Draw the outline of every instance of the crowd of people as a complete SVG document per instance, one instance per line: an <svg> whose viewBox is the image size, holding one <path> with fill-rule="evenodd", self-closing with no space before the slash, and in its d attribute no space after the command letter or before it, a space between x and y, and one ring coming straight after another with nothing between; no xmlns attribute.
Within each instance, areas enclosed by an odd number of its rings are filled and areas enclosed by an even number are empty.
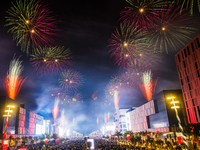
<svg viewBox="0 0 200 150"><path fill-rule="evenodd" d="M90 149L91 147L91 143L84 140L85 139L80 139L78 140L68 140L60 142L56 141L57 140L50 141L44 145L39 144L41 143L35 144L24 145L18 146L12 146L7 148L10 150L83 150ZM113 141L101 139L95 139L93 145L95 150L126 150L127 146L128 145L120 145L117 141Z"/></svg>
<svg viewBox="0 0 200 150"><path fill-rule="evenodd" d="M43 144L39 143L35 144L33 143L27 144L23 144L20 146L11 146L7 148L10 150L85 150L89 149L100 150L119 150L134 149L134 147L126 144L127 143L120 142L116 140L97 139L94 139L94 142L91 143L89 140L85 139L73 139L69 140L63 140L65 141L54 140L48 141L48 142ZM168 141L166 142L168 149L180 150L184 147L180 146L176 146L176 149L174 146L171 142ZM194 146L194 150L196 150L199 148L195 147ZM145 148L141 148L139 149L146 150L146 148Z"/></svg>

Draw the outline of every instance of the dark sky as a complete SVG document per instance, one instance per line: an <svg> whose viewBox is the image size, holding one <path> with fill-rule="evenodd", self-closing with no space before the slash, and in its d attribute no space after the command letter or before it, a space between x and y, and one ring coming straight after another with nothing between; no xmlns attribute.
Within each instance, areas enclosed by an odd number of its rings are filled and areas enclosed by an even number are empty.
<svg viewBox="0 0 200 150"><path fill-rule="evenodd" d="M66 108L67 126L72 127L72 119L75 118L76 122L75 130L84 134L97 130L102 126L104 114L110 112L111 120L115 110L112 101L110 99L111 105L104 105L105 101L106 101L104 91L112 76L118 72L120 68L115 63L108 53L109 47L107 47L109 37L119 24L119 12L128 4L123 0L105 0L97 1L87 0L83 1L79 0L78 1L64 0L66 1L45 0L44 3L47 4L53 15L56 19L60 21L59 27L63 36L61 37L60 44L66 48L70 48L73 54L73 63L72 68L80 72L84 78L84 82L81 88L78 92L81 93L83 103L76 103ZM36 112L48 118L52 118L51 108L53 107L54 99L49 97L45 92L48 87L58 85L59 73L49 74L45 76L40 76L34 70L29 61L29 57L24 54L12 39L12 34L7 32L10 27L4 27L6 12L11 6L11 1L7 0L2 0L0 7L0 94L5 95L3 84L6 74L9 68L9 63L15 53L17 57L21 56L20 60L23 60L24 70L22 74L24 77L28 76L23 85L16 99L19 103L24 103L28 105ZM178 51L170 51L170 54L163 54L162 62L158 65L159 77L155 93L169 89L180 89L180 85L175 63L174 56ZM134 106L139 106L146 102L142 94L138 88L134 87L130 95L125 96L121 98L119 106L121 107ZM98 91L98 97L95 102L90 96L96 91ZM200 18L198 13L196 13L195 18L197 22ZM96 118L99 117L100 123L96 126ZM199 33L199 31L190 36L193 38Z"/></svg>

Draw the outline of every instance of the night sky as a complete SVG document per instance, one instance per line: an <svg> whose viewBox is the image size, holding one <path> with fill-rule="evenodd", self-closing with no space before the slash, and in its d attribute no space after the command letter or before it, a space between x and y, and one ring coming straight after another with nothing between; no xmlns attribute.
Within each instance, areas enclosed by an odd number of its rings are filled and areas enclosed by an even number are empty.
<svg viewBox="0 0 200 150"><path fill-rule="evenodd" d="M71 1L67 0L63 1L45 0L44 3L48 4L48 8L52 11L52 15L60 22L58 26L61 30L60 45L71 49L73 57L73 65L69 67L81 73L84 79L84 83L78 91L82 96L83 103L80 102L74 103L66 108L66 118L68 123L67 126L71 127L73 118L75 118L75 123L74 130L86 134L99 129L103 124L104 113L110 112L112 121L115 110L112 100L107 100L105 97L105 89L112 76L120 71L120 69L112 58L110 58L110 54L108 53L109 47L107 47L110 36L119 24L120 11L129 4L122 0L108 0L94 1L90 0L80 1ZM0 7L0 95L6 95L3 84L6 75L9 68L10 60L13 58L14 54L22 60L23 60L24 70L21 74L28 79L26 79L16 99L19 103L24 103L31 107L35 112L41 114L47 119L52 119L52 115L51 111L55 100L50 96L50 93L46 92L49 87L54 86L58 86L59 73L53 73L42 76L37 74L37 73L31 65L29 61L30 58L20 50L20 46L16 46L16 42L13 40L11 33L7 33L9 27L5 27L5 20L6 12L11 6L11 1L7 0L2 0ZM158 67L159 77L155 93L169 89L180 89L180 85L175 62L174 55L179 51L171 51L167 54L163 52L162 57L162 61ZM145 103L146 101L138 87L134 87L131 91L130 95L127 95L121 98L119 103L119 107L139 106ZM194 18L198 24L194 26L200 29L198 25L200 17L199 13L195 12ZM90 96L96 91L98 91L97 100L94 101ZM190 36L192 40L199 32L199 30ZM97 126L96 122L97 116L99 119L99 123ZM180 51L183 47L179 47Z"/></svg>

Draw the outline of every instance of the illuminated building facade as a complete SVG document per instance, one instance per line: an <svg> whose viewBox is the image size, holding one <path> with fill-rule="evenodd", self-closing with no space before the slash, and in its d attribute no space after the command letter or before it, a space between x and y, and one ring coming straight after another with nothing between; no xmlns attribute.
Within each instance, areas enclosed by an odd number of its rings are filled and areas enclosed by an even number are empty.
<svg viewBox="0 0 200 150"><path fill-rule="evenodd" d="M168 97L172 96L177 97L174 99L179 101L178 105L180 106L180 109L178 109L178 113L181 121L182 126L186 126L187 124L187 119L184 105L184 101L183 99L181 90L164 90L154 96L152 100L144 104L137 108L128 110L126 114L126 118L127 130L129 129L130 130L134 132L134 133L143 131L154 132L171 132L175 130L175 128L178 128L178 123L175 112L171 107L172 106L171 101L167 99Z"/></svg>
<svg viewBox="0 0 200 150"><path fill-rule="evenodd" d="M179 76L181 86L184 100L184 104L185 104L188 121L190 123L200 123L200 75L200 34L199 34L179 52L175 55L175 59Z"/></svg>
<svg viewBox="0 0 200 150"><path fill-rule="evenodd" d="M102 135L114 135L116 129L116 125L115 122L107 122L100 130Z"/></svg>
<svg viewBox="0 0 200 150"><path fill-rule="evenodd" d="M41 116L32 112L30 108L23 104L19 104L17 101L7 98L9 97L4 96L0 96L0 109L1 111L0 116L1 114L0 121L0 134L4 134L3 133L5 126L6 118L3 118L3 114L5 110L7 105L12 105L16 107L12 109L11 117L9 117L7 130L6 132L9 136L11 133L14 137L17 136L19 137L27 135L35 135L36 133L36 125L43 125L43 120L45 119Z"/></svg>
<svg viewBox="0 0 200 150"><path fill-rule="evenodd" d="M116 132L120 132L125 133L123 132L127 131L126 115L126 112L131 109L130 107L128 108L118 108L115 114L114 115L114 121L116 126L115 129Z"/></svg>

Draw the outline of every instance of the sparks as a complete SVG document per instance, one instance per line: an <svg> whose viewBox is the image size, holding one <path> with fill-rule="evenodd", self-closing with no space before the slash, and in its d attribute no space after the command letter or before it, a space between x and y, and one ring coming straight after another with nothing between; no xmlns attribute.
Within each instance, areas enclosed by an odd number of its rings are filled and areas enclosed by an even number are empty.
<svg viewBox="0 0 200 150"><path fill-rule="evenodd" d="M14 56L13 60L11 60L9 70L5 79L4 87L5 87L8 97L14 100L20 90L22 85L24 82L26 78L23 78L23 76L21 76L21 74L23 70L22 61L19 61L19 57L17 60Z"/></svg>

